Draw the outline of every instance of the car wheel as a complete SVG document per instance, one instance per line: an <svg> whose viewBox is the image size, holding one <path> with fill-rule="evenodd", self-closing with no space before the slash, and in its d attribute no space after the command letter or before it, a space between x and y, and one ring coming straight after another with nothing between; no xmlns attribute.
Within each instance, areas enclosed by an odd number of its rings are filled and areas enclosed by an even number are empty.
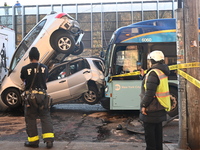
<svg viewBox="0 0 200 150"><path fill-rule="evenodd" d="M63 32L55 32L51 37L50 41L52 48L56 50L57 52L67 54L71 54L75 48L75 41L71 34L61 31Z"/></svg>
<svg viewBox="0 0 200 150"><path fill-rule="evenodd" d="M171 107L171 111L168 112L168 114L170 117L174 117L174 116L178 115L178 93L177 89L173 88L170 88L170 93Z"/></svg>
<svg viewBox="0 0 200 150"><path fill-rule="evenodd" d="M89 86L89 90L83 94L82 99L85 103L92 105L93 105L99 102L98 92L97 88L96 88L93 86Z"/></svg>
<svg viewBox="0 0 200 150"><path fill-rule="evenodd" d="M75 46L75 48L73 52L72 51L72 55L78 55L82 53L84 49L84 45L82 41L81 41L79 46Z"/></svg>
<svg viewBox="0 0 200 150"><path fill-rule="evenodd" d="M11 88L13 89L9 89L4 92L3 91L2 99L5 104L9 107L11 108L15 108L21 105L21 97L19 91L17 89Z"/></svg>

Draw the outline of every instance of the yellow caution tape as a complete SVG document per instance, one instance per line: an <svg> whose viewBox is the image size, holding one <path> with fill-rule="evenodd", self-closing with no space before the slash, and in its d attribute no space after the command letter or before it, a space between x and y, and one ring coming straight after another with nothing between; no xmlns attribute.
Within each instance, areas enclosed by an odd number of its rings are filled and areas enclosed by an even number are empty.
<svg viewBox="0 0 200 150"><path fill-rule="evenodd" d="M188 74L181 70L178 70L178 74L180 75L186 79L193 84L199 88L200 88L200 81L196 79Z"/></svg>
<svg viewBox="0 0 200 150"><path fill-rule="evenodd" d="M200 88L200 81L196 79L188 74L181 70L179 69L191 68L200 67L200 62L195 62L191 63L186 63L174 65L170 65L169 68L171 70L178 70L178 74L185 78L187 80L199 88ZM119 77L134 76L142 74L139 72L141 71L137 71L135 72L134 72L123 74L112 76L110 78L109 82L111 82L113 77ZM147 70L145 70L144 72L145 74Z"/></svg>
<svg viewBox="0 0 200 150"><path fill-rule="evenodd" d="M186 63L174 65L169 66L169 69L172 70L182 69L187 68L191 68L200 67L200 62L194 62L192 63Z"/></svg>

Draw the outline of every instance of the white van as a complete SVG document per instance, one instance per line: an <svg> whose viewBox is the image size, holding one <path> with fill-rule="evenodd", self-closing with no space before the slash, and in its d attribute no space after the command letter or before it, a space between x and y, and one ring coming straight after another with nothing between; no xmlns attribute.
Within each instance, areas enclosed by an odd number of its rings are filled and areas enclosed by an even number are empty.
<svg viewBox="0 0 200 150"><path fill-rule="evenodd" d="M7 68L10 64L13 54L15 50L15 34L14 30L4 26L0 26L0 83L4 77L8 72Z"/></svg>
<svg viewBox="0 0 200 150"><path fill-rule="evenodd" d="M7 69L9 66L13 55L15 51L15 31L13 29L3 26L0 25L0 84L2 81L8 73L8 69ZM0 110L3 110L7 108L4 103L0 100Z"/></svg>

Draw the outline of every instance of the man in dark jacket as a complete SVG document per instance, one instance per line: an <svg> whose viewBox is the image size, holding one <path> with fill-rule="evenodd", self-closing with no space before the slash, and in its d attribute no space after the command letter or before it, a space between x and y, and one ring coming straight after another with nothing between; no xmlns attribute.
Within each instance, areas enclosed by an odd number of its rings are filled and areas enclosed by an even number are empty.
<svg viewBox="0 0 200 150"><path fill-rule="evenodd" d="M39 146L39 137L37 127L37 121L36 121L38 117L40 118L42 126L42 137L45 143L47 148L52 148L54 139L53 127L51 118L48 105L49 104L48 97L46 91L47 87L46 86L46 81L48 77L48 69L46 65L38 63L39 57L40 55L38 50L36 47L32 47L29 53L29 58L31 62L27 65L21 68L21 78L25 83L25 87L27 98L28 104L25 105L25 113L26 129L28 136L28 142L27 140L23 145L27 147L31 147L35 148Z"/></svg>
<svg viewBox="0 0 200 150"><path fill-rule="evenodd" d="M149 66L150 68L144 78L142 83L141 100L141 108L140 119L143 121L145 133L146 149L147 150L163 150L162 142L163 136L162 126L162 122L166 120L166 111L170 111L171 108L169 91L168 80L168 76L170 73L170 71L168 67L164 62L164 54L160 51L157 50L152 52L148 55Z"/></svg>

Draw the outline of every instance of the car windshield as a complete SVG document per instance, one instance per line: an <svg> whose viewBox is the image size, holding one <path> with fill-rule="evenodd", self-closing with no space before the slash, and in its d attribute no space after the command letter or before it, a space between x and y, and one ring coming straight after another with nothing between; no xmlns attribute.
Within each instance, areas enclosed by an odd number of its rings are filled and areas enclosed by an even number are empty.
<svg viewBox="0 0 200 150"><path fill-rule="evenodd" d="M11 72L16 66L21 59L32 44L41 31L43 27L45 24L46 20L41 21L35 28L34 27L23 40L19 46L16 50L12 58L12 60L10 66L10 67Z"/></svg>
<svg viewBox="0 0 200 150"><path fill-rule="evenodd" d="M98 60L93 60L93 62L98 69L103 72L105 71L105 67L103 62Z"/></svg>

